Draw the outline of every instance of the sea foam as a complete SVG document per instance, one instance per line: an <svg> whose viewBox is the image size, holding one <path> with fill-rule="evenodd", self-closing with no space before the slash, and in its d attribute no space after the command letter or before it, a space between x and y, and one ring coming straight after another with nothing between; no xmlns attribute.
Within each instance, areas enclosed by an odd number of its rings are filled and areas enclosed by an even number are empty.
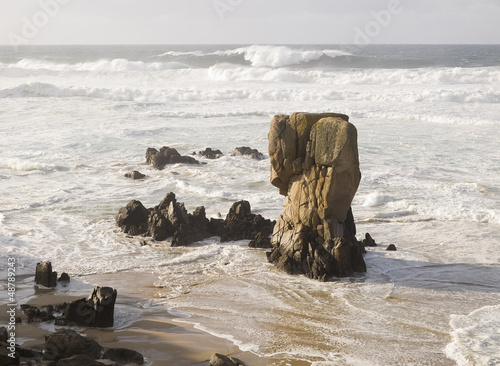
<svg viewBox="0 0 500 366"><path fill-rule="evenodd" d="M500 365L500 305L495 306L488 306L480 308L467 315L451 315L451 319L450 324L453 330L451 334L453 341L446 346L445 351L447 356L451 359L457 362L457 366L482 365L486 365L491 366Z"/></svg>

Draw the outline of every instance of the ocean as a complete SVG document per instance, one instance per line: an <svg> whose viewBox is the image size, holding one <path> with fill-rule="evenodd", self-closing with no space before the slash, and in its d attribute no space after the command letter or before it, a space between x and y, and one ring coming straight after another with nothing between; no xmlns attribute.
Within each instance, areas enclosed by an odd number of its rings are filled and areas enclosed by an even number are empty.
<svg viewBox="0 0 500 366"><path fill-rule="evenodd" d="M14 256L22 268L33 269L40 260L51 260L55 268L83 281L96 274L114 276L122 272L127 286L135 287L134 276L153 273L152 290L144 292L141 301L180 322L189 323L206 332L230 340L241 349L275 361L272 365L477 365L500 366L500 45L223 45L146 46L0 46L0 264ZM357 128L362 180L352 205L359 240L368 232L380 246L367 249L367 273L324 283L279 272L266 261L265 251L247 248L248 241L222 243L215 237L187 247L172 247L166 242L141 244L142 238L125 236L115 225L114 215L133 198L152 208L171 190L190 212L203 204L209 217L224 217L235 200L249 200L253 212L275 220L282 212L283 198L269 182L268 130L273 115L300 112L343 112ZM206 165L171 165L160 171L145 164L146 148L169 146L186 155L211 147L223 151L223 158L211 160L195 156ZM267 156L262 161L230 154L240 145L256 148ZM142 314L138 310L115 320L123 327ZM131 169L147 174L146 180L134 181L123 177ZM384 251L388 244L396 244L397 252Z"/></svg>

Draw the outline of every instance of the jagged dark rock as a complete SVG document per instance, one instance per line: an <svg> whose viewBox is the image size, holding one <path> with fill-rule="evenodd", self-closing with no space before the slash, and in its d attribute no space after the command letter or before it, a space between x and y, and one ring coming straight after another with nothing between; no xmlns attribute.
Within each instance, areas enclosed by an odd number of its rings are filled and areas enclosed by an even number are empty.
<svg viewBox="0 0 500 366"><path fill-rule="evenodd" d="M239 156L249 156L253 158L253 159L260 160L264 159L264 155L257 150L258 149L253 149L249 147L243 146L244 147L239 147L235 148L234 153L234 155Z"/></svg>
<svg viewBox="0 0 500 366"><path fill-rule="evenodd" d="M121 227L124 232L131 235L138 235L146 233L148 230L148 220L150 213L142 204L141 202L136 200L131 200L126 206L121 208L115 218L116 221L119 227Z"/></svg>
<svg viewBox="0 0 500 366"><path fill-rule="evenodd" d="M124 177L134 180L140 180L145 178L146 176L146 175L141 173L138 171L135 170L130 172L125 173Z"/></svg>
<svg viewBox="0 0 500 366"><path fill-rule="evenodd" d="M114 307L117 295L117 291L109 287L98 287L93 289L89 297L76 300L68 304L63 316L56 319L56 325L80 326L93 327L112 327L114 322Z"/></svg>
<svg viewBox="0 0 500 366"><path fill-rule="evenodd" d="M45 261L37 263L36 268L35 279L35 283L47 287L56 287L57 283L57 272L52 272L52 265L50 261Z"/></svg>
<svg viewBox="0 0 500 366"><path fill-rule="evenodd" d="M199 155L205 157L209 159L217 159L223 156L224 154L219 150L213 150L211 147L207 147L205 150L201 151L198 152Z"/></svg>
<svg viewBox="0 0 500 366"><path fill-rule="evenodd" d="M200 164L197 160L192 157L188 156L184 156L180 155L176 149L165 146L158 150L154 148L148 148L146 152L146 162L156 168L160 170L164 169L165 165L170 164L179 164L177 163L186 164Z"/></svg>
<svg viewBox="0 0 500 366"><path fill-rule="evenodd" d="M394 244L390 244L386 249L388 251L397 251L397 249L395 245Z"/></svg>
<svg viewBox="0 0 500 366"><path fill-rule="evenodd" d="M348 122L348 116L331 113L318 114L304 113L295 113L291 115L277 115L272 120L269 135L269 152L271 160L271 183L279 188L281 194L286 196L283 213L279 218L274 228L271 241L274 250L267 258L279 268L291 274L302 273L312 278L323 280L336 276L348 276L356 272L366 272L366 267L362 255L364 250L355 237L356 229L350 205L359 184L360 178L356 128Z"/></svg>
<svg viewBox="0 0 500 366"><path fill-rule="evenodd" d="M220 230L213 233L220 237L222 242L228 241L232 241L249 239L253 239L260 233L264 236L269 236L272 232L275 222L265 219L260 215L251 213L250 202L243 200L234 203L226 216L223 225L213 225L211 226Z"/></svg>
<svg viewBox="0 0 500 366"><path fill-rule="evenodd" d="M375 241L368 232L367 234L366 232L365 237L366 238L361 241L362 246L367 247L376 247L377 245Z"/></svg>
<svg viewBox="0 0 500 366"><path fill-rule="evenodd" d="M138 201L131 201L126 207L121 208L116 218L117 223L123 231L133 235L143 234L152 236L155 240L160 241L171 237L173 246L186 245L213 236L220 236L222 241L242 240L246 239L251 240L261 234L260 242L265 242L265 238L271 235L275 222L268 220L257 214L252 214L249 202L241 201L234 203L225 219L207 219L204 206L200 206L191 213L187 212L183 203L177 202L175 194L170 191L159 205L148 210Z"/></svg>

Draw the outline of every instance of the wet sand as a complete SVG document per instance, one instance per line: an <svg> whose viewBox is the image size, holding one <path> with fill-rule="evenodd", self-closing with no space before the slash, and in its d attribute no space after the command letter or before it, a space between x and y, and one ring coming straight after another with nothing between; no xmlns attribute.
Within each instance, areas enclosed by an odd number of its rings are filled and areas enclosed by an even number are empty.
<svg viewBox="0 0 500 366"><path fill-rule="evenodd" d="M153 272L149 274L130 272L112 273L77 277L73 276L70 283L66 285L59 283L55 289L44 288L34 284L34 273L24 269L17 269L16 290L17 316L22 316L23 322L16 325L16 342L24 348L42 351L45 336L62 327L55 327L53 322L35 322L28 324L20 309L20 304L29 304L39 308L45 305L56 305L86 297L95 286L109 286L117 289L118 293L115 309L115 319L113 328L72 328L95 340L105 348L118 347L134 349L144 355L147 365L155 366L172 365L182 366L187 365L207 365L211 355L215 352L236 357L250 366L279 365L290 365L290 360L280 359L264 359L250 352L243 352L229 340L212 335L197 329L192 325L173 315L162 305L155 304L155 293L157 289L153 284L157 277ZM0 321L2 326L8 323L6 297L2 295L2 302L0 306ZM303 366L311 364L299 361L293 361L293 366ZM1 269L0 276L6 279L6 271ZM7 295L6 284L2 293Z"/></svg>

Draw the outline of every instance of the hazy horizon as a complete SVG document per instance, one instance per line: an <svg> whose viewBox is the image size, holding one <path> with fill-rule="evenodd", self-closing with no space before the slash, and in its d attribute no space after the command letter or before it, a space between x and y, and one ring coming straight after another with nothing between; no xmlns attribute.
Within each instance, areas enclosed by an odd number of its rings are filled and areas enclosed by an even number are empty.
<svg viewBox="0 0 500 366"><path fill-rule="evenodd" d="M443 0L439 2L428 0L362 0L350 3L340 1L320 0L309 2L302 0L277 0L270 2L259 0L198 0L195 7L191 1L151 0L146 5L136 0L110 0L103 3L96 0L25 0L3 0L0 4L0 45L123 45L238 44L428 44L500 44L500 4L493 0L480 0L473 2L461 0Z"/></svg>

